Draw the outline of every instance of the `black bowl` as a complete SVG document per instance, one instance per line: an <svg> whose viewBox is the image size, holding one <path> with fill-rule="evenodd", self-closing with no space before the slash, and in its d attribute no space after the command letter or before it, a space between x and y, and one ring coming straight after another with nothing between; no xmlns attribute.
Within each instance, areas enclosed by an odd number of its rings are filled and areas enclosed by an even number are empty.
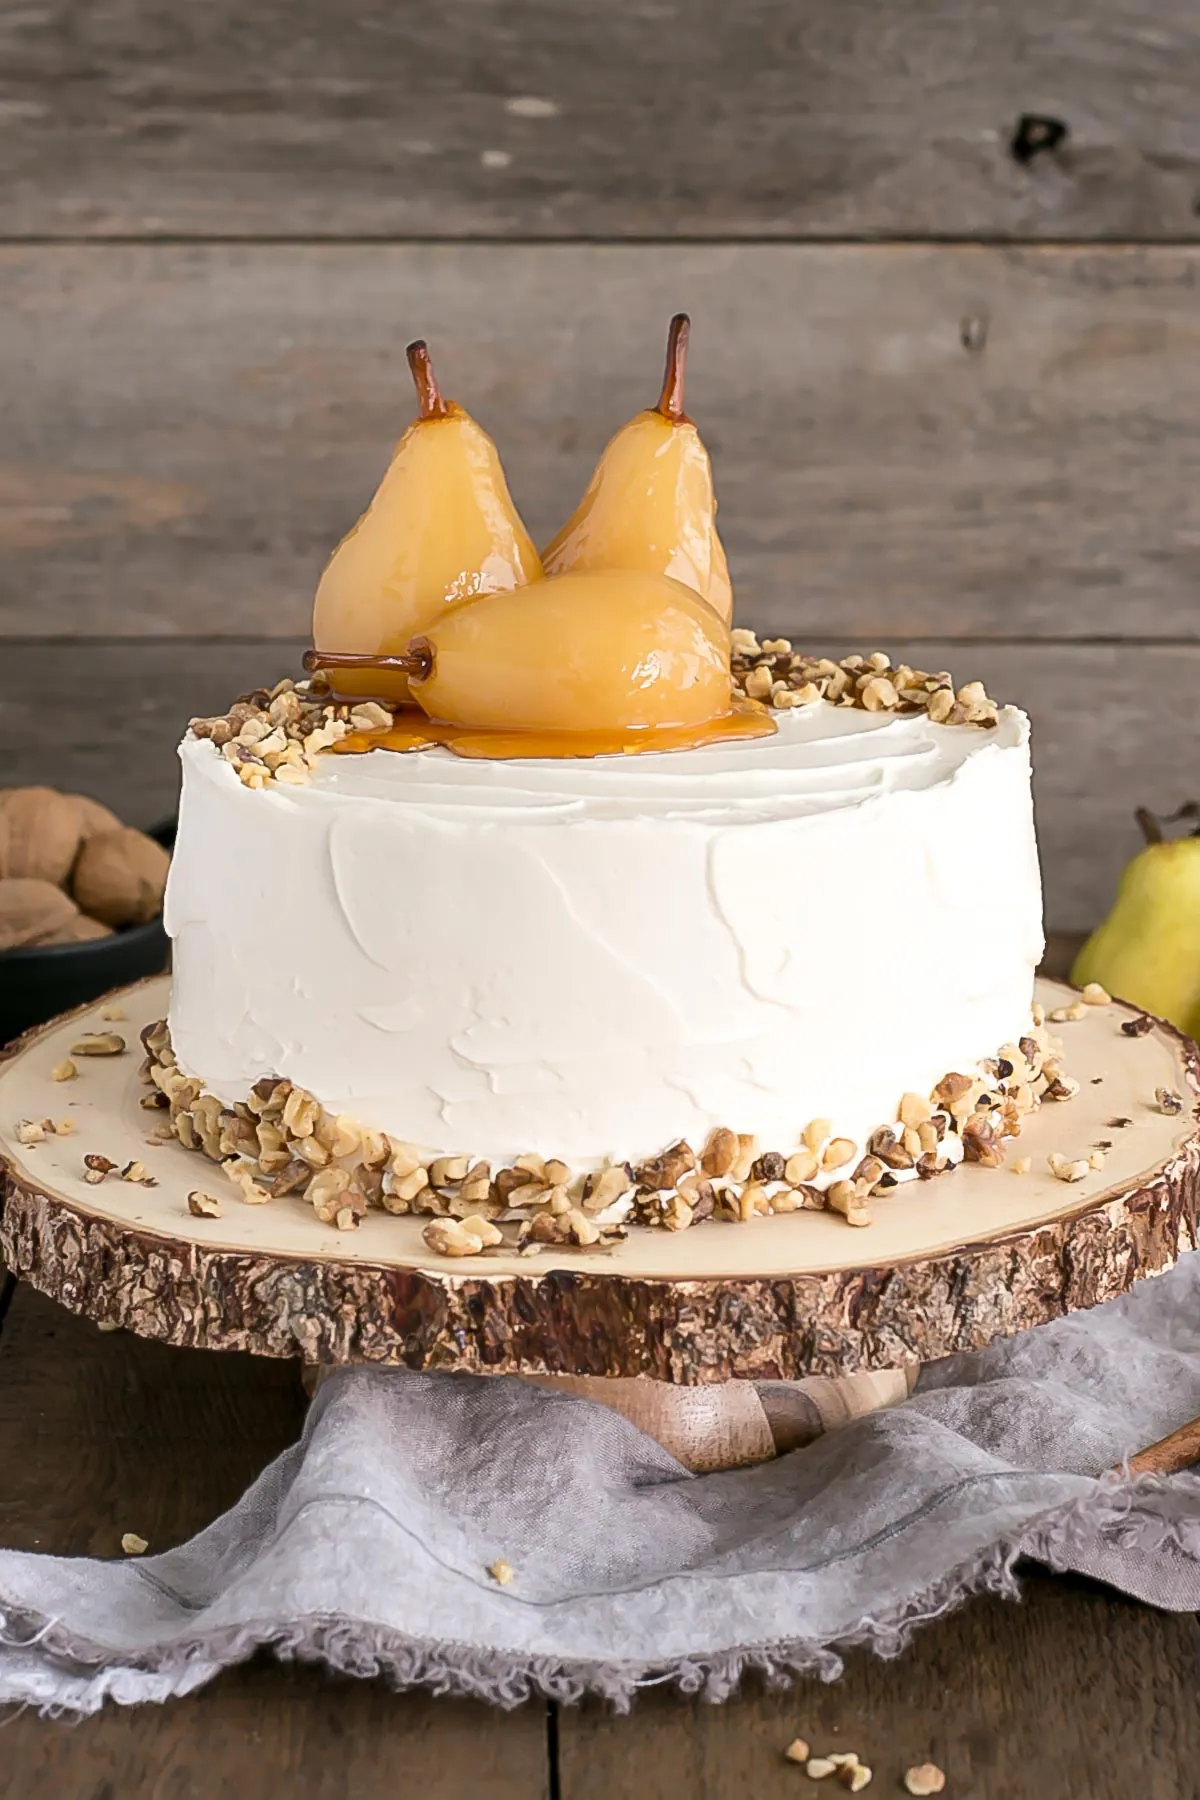
<svg viewBox="0 0 1200 1800"><path fill-rule="evenodd" d="M99 939L70 944L16 949L0 952L0 1046L32 1027L86 1003L113 989L166 970L169 948L161 914L146 923ZM149 828L148 835L169 850L174 846L176 823L173 819Z"/></svg>

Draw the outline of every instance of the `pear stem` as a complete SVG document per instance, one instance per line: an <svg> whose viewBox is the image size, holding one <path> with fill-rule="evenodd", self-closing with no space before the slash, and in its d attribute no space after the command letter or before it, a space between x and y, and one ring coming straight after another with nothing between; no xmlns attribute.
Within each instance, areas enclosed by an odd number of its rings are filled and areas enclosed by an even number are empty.
<svg viewBox="0 0 1200 1800"><path fill-rule="evenodd" d="M1135 810L1135 817L1147 844L1151 845L1163 842L1164 834L1159 820L1146 808L1140 807Z"/></svg>
<svg viewBox="0 0 1200 1800"><path fill-rule="evenodd" d="M683 401L687 351L690 333L690 317L685 313L677 313L672 319L669 327L666 362L662 388L655 410L673 423L684 422Z"/></svg>
<svg viewBox="0 0 1200 1800"><path fill-rule="evenodd" d="M442 396L430 361L426 341L416 340L406 347L406 356L418 397L418 417L422 420L440 419L448 416L450 408Z"/></svg>
<svg viewBox="0 0 1200 1800"><path fill-rule="evenodd" d="M403 672L410 680L425 681L432 672L435 660L434 648L427 638L420 637L413 640L403 655L359 653L343 653L311 649L305 652L302 661L305 670L311 674L324 669L345 668Z"/></svg>

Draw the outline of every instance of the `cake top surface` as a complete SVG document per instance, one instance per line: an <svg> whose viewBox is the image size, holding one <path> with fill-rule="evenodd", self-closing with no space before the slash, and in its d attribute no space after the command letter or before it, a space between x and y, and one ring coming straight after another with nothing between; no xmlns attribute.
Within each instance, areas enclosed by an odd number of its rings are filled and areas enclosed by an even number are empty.
<svg viewBox="0 0 1200 1800"><path fill-rule="evenodd" d="M509 732L501 755L493 737L472 745L451 739L452 754L469 767L456 777L445 772L448 759L436 737L408 729L415 708L336 696L321 678L297 683L289 678L239 697L224 715L192 719L184 746L201 739L219 752L246 788L320 787L330 790L330 762L341 764L347 751L379 768L378 751L434 759L419 780L461 793L536 793L602 796L616 791L627 809L631 796L652 796L656 779L681 799L702 775L710 801L735 783L740 806L752 790L797 792L793 776L806 775L820 808L839 804L836 771L844 763L863 763L852 785L860 786L872 763L880 764L892 787L926 787L953 773L979 744L994 736L1004 714L978 680L955 689L950 673L918 671L881 653L833 660L795 650L787 639L759 641L750 630L732 632L732 691L744 723L761 718L770 732L670 749L670 758L659 752L653 732L631 733L601 747L582 738L547 745L536 733ZM1014 711L1000 741L1011 742L1028 728ZM519 764L520 776L478 773L489 764ZM530 773L535 765L558 762L573 774ZM771 748L781 721L800 720ZM388 794L406 777L386 776ZM341 792L354 792L353 778L345 776ZM584 762L594 763L594 774L578 773ZM681 760L678 773L665 769L670 760Z"/></svg>
<svg viewBox="0 0 1200 1800"><path fill-rule="evenodd" d="M1029 732L1025 716L1013 707L1002 709L995 727L983 733L936 724L925 714L874 713L817 702L779 713L777 735L739 743L709 745L683 753L510 760L464 759L439 746L406 755L379 748L356 755L321 755L308 786L274 787L279 802L322 809L330 799L412 805L463 818L500 812L549 823L561 818L653 816L693 817L702 824L766 821L819 814L902 791L925 790L951 780L968 759L1025 744ZM218 754L213 745L192 739L184 747L189 759L215 763Z"/></svg>

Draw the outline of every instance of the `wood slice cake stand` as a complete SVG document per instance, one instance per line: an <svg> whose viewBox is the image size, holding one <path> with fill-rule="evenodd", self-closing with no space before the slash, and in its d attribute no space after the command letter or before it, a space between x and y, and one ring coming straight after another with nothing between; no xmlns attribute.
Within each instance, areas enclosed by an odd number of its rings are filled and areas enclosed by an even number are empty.
<svg viewBox="0 0 1200 1800"><path fill-rule="evenodd" d="M176 1144L146 1143L164 1116L141 1109L139 1029L168 1010L167 976L107 997L127 1014L120 1023L102 1019L102 1002L26 1034L0 1060L0 1249L10 1269L77 1313L178 1345L244 1350L326 1364L360 1361L433 1369L559 1378L609 1400L608 1382L674 1383L674 1410L707 1406L713 1430L742 1404L746 1382L901 1370L1114 1298L1196 1246L1200 1180L1200 1059L1194 1046L1160 1022L1138 1037L1119 1028L1136 1013L1115 1003L1060 1025L1067 1069L1082 1086L1071 1102L1043 1104L1010 1152L1032 1157L1030 1175L966 1166L938 1181L906 1185L873 1204L875 1223L855 1231L836 1214L803 1212L736 1225L710 1222L680 1233L639 1230L606 1252L545 1250L537 1259L493 1252L466 1262L434 1256L422 1241L423 1220L371 1212L355 1233L336 1233L299 1200L247 1207L216 1165ZM76 1059L79 1079L56 1084L50 1072L84 1031L119 1031L130 1047L122 1056ZM140 1159L158 1185L84 1181L84 1154L96 1152L120 1166ZM1105 1169L1069 1186L1049 1174L1048 1154L1082 1155L1108 1143ZM77 1129L29 1148L18 1141L18 1121L72 1118ZM220 1219L193 1218L186 1195L197 1188L222 1198ZM1075 998L1069 989L1044 981L1038 991L1048 1009ZM1181 1095L1182 1112L1163 1113L1156 1091ZM640 1405L611 1401L636 1417Z"/></svg>

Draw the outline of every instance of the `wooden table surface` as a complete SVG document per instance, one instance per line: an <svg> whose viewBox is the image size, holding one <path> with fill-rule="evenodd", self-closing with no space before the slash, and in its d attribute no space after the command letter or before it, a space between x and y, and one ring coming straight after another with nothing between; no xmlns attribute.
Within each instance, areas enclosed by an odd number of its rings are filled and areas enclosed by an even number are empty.
<svg viewBox="0 0 1200 1800"><path fill-rule="evenodd" d="M596 1704L571 1709L531 1702L513 1713L339 1678L258 1658L183 1701L131 1710L112 1707L78 1726L40 1720L30 1712L7 1720L0 1735L0 1800L237 1800L252 1792L287 1793L290 1800L373 1800L405 1793L431 1800L486 1795L491 1800L728 1800L823 1793L781 1755L798 1732L818 1746L854 1748L876 1771L872 1794L900 1794L903 1769L931 1757L948 1772L947 1800L1173 1800L1200 1795L1200 1712L1193 1699L1200 1633L1195 1617L1162 1615L1092 1585L1030 1573L1021 1604L982 1599L924 1630L897 1661L856 1655L839 1684L806 1680L781 1693L753 1685L721 1708L651 1691L623 1718ZM122 1533L135 1530L159 1550L188 1538L236 1500L257 1472L300 1433L305 1404L295 1364L172 1349L122 1333L104 1334L0 1273L0 1541L14 1548L119 1557Z"/></svg>

